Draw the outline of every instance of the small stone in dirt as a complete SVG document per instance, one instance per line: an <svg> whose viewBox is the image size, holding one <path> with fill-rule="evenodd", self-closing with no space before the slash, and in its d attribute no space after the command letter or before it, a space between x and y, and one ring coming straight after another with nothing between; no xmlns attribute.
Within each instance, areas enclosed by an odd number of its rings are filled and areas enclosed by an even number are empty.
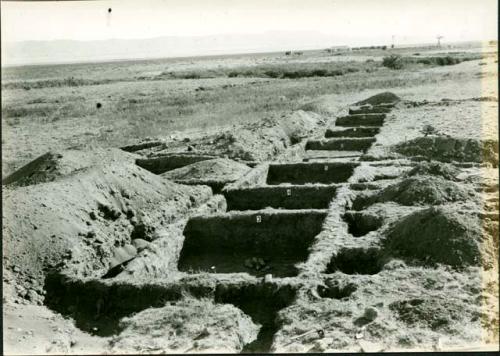
<svg viewBox="0 0 500 356"><path fill-rule="evenodd" d="M371 321L370 322L375 320L377 318L378 314L377 308L369 307L365 309L363 317L367 320Z"/></svg>
<svg viewBox="0 0 500 356"><path fill-rule="evenodd" d="M183 139L183 142L187 142L185 143L190 142L190 138L187 137Z"/></svg>
<svg viewBox="0 0 500 356"><path fill-rule="evenodd" d="M134 217L135 213L133 210L134 209L130 209L130 208L126 210L126 215L128 219L132 219L130 218Z"/></svg>
<svg viewBox="0 0 500 356"><path fill-rule="evenodd" d="M86 235L87 238L95 238L96 234L95 231L91 231L93 230L89 231Z"/></svg>
<svg viewBox="0 0 500 356"><path fill-rule="evenodd" d="M134 239L132 242L133 246L137 249L138 252L140 252L150 246L150 244L148 241L141 239Z"/></svg>
<svg viewBox="0 0 500 356"><path fill-rule="evenodd" d="M187 151L193 151L194 149L194 147L190 145L188 146L187 147Z"/></svg>
<svg viewBox="0 0 500 356"><path fill-rule="evenodd" d="M93 211L92 210L89 214L89 215L92 220L96 220L97 218L97 216L95 212Z"/></svg>

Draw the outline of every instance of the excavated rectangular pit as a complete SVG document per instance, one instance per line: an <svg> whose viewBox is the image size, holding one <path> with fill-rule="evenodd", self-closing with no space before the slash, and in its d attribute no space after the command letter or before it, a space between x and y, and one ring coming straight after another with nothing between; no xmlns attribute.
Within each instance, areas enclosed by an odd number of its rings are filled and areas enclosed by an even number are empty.
<svg viewBox="0 0 500 356"><path fill-rule="evenodd" d="M211 216L199 216L191 218L188 222L184 231L185 240L180 256L178 266L180 270L194 273L206 271L217 273L229 273L246 272L250 274L261 276L269 273L279 277L293 276L297 274L295 264L306 260L308 253L308 249L315 237L321 230L323 222L327 214L327 210L296 210L294 211L275 211L243 213L233 213ZM256 263L256 259L261 261Z"/></svg>
<svg viewBox="0 0 500 356"><path fill-rule="evenodd" d="M249 285L217 286L215 293L215 299L216 303L232 304L240 309L246 314L250 316L254 322L261 325L257 339L243 347L242 353L269 353L271 348L274 335L279 329L280 325L277 319L278 312L292 303L296 295L296 289L289 285L265 284L259 284L255 285Z"/></svg>
<svg viewBox="0 0 500 356"><path fill-rule="evenodd" d="M337 185L295 185L293 186L269 186L250 188L229 190L224 192L228 210L259 210L267 207L287 209L327 209L337 190Z"/></svg>
<svg viewBox="0 0 500 356"><path fill-rule="evenodd" d="M136 164L141 167L155 174L160 174L170 170L183 167L190 164L205 160L213 159L218 157L208 155L196 154L192 154L175 153L171 154L167 154L159 157L139 159L136 160Z"/></svg>
<svg viewBox="0 0 500 356"><path fill-rule="evenodd" d="M306 145L306 150L334 150L357 151L366 151L374 143L376 139L372 137L357 137L353 138L335 138L316 140L309 140Z"/></svg>
<svg viewBox="0 0 500 356"><path fill-rule="evenodd" d="M382 126L385 120L386 114L356 114L337 118L336 123L335 121L336 126Z"/></svg>
<svg viewBox="0 0 500 356"><path fill-rule="evenodd" d="M326 138L339 137L372 137L376 135L380 132L380 127L353 127L351 128L344 128L336 130L327 129L325 135Z"/></svg>
<svg viewBox="0 0 500 356"><path fill-rule="evenodd" d="M298 184L315 183L321 183L326 184L346 182L352 174L358 163L352 162L329 162L325 163L315 162L301 162L303 163L283 164L271 164L268 169L267 184L272 185L276 185L284 183Z"/></svg>

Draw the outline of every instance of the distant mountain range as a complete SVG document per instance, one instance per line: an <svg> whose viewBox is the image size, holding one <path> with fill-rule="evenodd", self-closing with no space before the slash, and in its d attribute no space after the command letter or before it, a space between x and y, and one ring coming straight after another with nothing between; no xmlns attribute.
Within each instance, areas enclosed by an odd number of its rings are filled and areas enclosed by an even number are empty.
<svg viewBox="0 0 500 356"><path fill-rule="evenodd" d="M189 37L177 37L171 36L142 39L115 39L88 41L66 40L13 42L9 43L2 43L2 66L41 64L96 62L119 60L143 59L213 55L272 52L279 51L319 49L347 45L357 46L382 45L391 45L378 39L362 38L350 38L345 36L331 35L313 31L293 32L283 32L275 31L257 34L229 34ZM422 39L416 38L404 38L398 43L398 47L413 43L422 43Z"/></svg>
<svg viewBox="0 0 500 356"><path fill-rule="evenodd" d="M201 36L195 37L163 37L143 39L115 39L92 41L59 40L49 41L29 41L10 43L5 43L2 47L2 65L88 62L127 59L138 59L189 56L265 52L287 50L314 49L346 44L339 43L337 38L316 32L271 32L259 34L246 34Z"/></svg>

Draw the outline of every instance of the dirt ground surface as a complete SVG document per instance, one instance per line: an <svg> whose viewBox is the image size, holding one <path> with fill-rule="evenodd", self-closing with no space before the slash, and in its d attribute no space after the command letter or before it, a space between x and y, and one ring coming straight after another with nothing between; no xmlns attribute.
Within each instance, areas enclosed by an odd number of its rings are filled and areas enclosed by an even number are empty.
<svg viewBox="0 0 500 356"><path fill-rule="evenodd" d="M489 48L467 49L467 53L484 53L484 57L448 66L419 66L399 71L373 67L384 55L381 50L327 57L313 53L289 60L278 56L196 60L171 64L172 71L256 68L260 65L335 65L346 62L369 66L374 71L352 72L339 78L323 77L273 80L262 78L141 79L124 87L118 72L113 83L76 86L65 100L96 88L99 93L145 93L142 99L156 98L146 106L155 107L161 89L179 97L204 96L209 109L180 102L194 112L173 114L200 116L200 125L166 124L155 136L145 131L130 135L131 123L120 118L104 126L102 114L83 107L84 117L71 117L78 109L68 104L61 119L30 119L31 106L62 99L62 88L10 89L2 110L12 111L2 123L3 189L3 344L5 354L204 353L431 351L499 350L498 227L499 223L497 55ZM241 114L239 120L205 124L211 107L230 105L210 90L242 90L222 85L244 86L249 96L256 84L270 99L256 107L243 106L240 111L216 111L225 117ZM42 77L33 69L5 75L12 83L62 79L66 69L54 67ZM166 77L164 66L156 62L149 64L129 64L128 74ZM443 52L421 48L406 50L432 56ZM106 116L118 110L111 98L105 104ZM350 80L364 81L368 86L345 84ZM376 102L355 104L378 94ZM14 104L25 110L12 115ZM346 132L335 136L324 135L330 131ZM303 92L302 96L290 96L293 90ZM44 102L27 104L36 97ZM358 150L361 140L368 148Z"/></svg>

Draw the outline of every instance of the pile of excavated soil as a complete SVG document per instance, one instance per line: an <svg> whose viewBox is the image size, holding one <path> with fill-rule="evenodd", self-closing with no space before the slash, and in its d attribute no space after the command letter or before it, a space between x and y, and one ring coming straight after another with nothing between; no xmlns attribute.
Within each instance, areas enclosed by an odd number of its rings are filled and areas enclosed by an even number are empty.
<svg viewBox="0 0 500 356"><path fill-rule="evenodd" d="M428 264L440 263L456 267L460 267L483 264L487 268L493 261L493 245L490 237L482 231L480 218L467 212L460 212L450 206L441 207L433 207L415 212L408 215L389 227L384 244L386 250L391 254L418 260L423 263Z"/></svg>
<svg viewBox="0 0 500 356"><path fill-rule="evenodd" d="M153 241L162 227L174 222L194 208L205 202L212 195L209 188L178 185L140 168L133 163L133 156L118 149L89 151L86 155L91 163L88 167L74 171L67 175L60 175L58 179L50 182L26 186L14 186L4 189L3 204L3 243L4 283L14 285L12 299L23 298L39 304L42 299L44 278L47 273L54 270L66 270L79 277L99 277L105 275L111 267L116 267L133 258L138 252L140 245L134 239ZM70 160L76 154L63 152L61 161ZM170 256L161 256L165 260ZM26 178L20 175L20 180Z"/></svg>
<svg viewBox="0 0 500 356"><path fill-rule="evenodd" d="M85 154L81 151L73 150L68 150L63 153L59 152L48 152L32 161L5 178L2 182L3 185L24 186L53 181L61 177L69 175L79 170L83 169L92 165L92 161L93 157Z"/></svg>
<svg viewBox="0 0 500 356"><path fill-rule="evenodd" d="M112 352L167 353L195 353L212 352L239 353L245 345L256 339L260 327L252 322L251 318L245 314L239 309L229 304L216 304L207 299L198 300L190 298L186 298L178 302L169 302L164 307L147 309L138 313L133 316L122 319L120 323L123 330L112 342Z"/></svg>
<svg viewBox="0 0 500 356"><path fill-rule="evenodd" d="M463 162L490 163L494 167L498 167L498 141L488 140L481 141L474 139L455 138L446 136L427 136L425 137L419 137L393 146L393 150L398 153L408 156L421 156L425 158L445 162L450 162L454 161Z"/></svg>
<svg viewBox="0 0 500 356"><path fill-rule="evenodd" d="M456 180L456 178L460 172L458 168L451 164L433 161L429 162L423 161L425 162L420 162L405 175L410 176L408 177L419 175L426 175L439 176L445 179L450 180Z"/></svg>
<svg viewBox="0 0 500 356"><path fill-rule="evenodd" d="M284 131L286 135L290 138L292 144L299 142L303 139L309 136L317 129L319 125L325 124L325 121L318 114L311 112L306 112L302 110L298 110L291 113L292 114L284 115L280 118L279 123L281 127Z"/></svg>
<svg viewBox="0 0 500 356"><path fill-rule="evenodd" d="M357 102L356 105L367 105L365 104L374 105L396 103L400 101L401 100L398 96L393 93L389 92L384 92L372 96L364 100Z"/></svg>
<svg viewBox="0 0 500 356"><path fill-rule="evenodd" d="M188 152L229 158L237 160L254 161L263 161L271 159L291 145L306 137L316 129L325 123L321 116L312 112L294 111L277 118L268 118L244 125L235 125L229 130L224 130L218 133L194 137L187 137L182 140L175 140L150 148L136 152L146 156L159 156L168 153Z"/></svg>
<svg viewBox="0 0 500 356"><path fill-rule="evenodd" d="M357 210L376 203L380 203L392 201L406 206L419 205L439 205L451 202L464 201L478 201L477 193L466 185L447 180L437 176L416 176L407 178L397 183L390 185L378 192L371 195L359 195L356 199L353 206Z"/></svg>
<svg viewBox="0 0 500 356"><path fill-rule="evenodd" d="M228 182L235 181L252 169L244 164L229 159L219 158L217 159L207 160L198 162L176 169L161 174L162 177L173 180L214 180Z"/></svg>

